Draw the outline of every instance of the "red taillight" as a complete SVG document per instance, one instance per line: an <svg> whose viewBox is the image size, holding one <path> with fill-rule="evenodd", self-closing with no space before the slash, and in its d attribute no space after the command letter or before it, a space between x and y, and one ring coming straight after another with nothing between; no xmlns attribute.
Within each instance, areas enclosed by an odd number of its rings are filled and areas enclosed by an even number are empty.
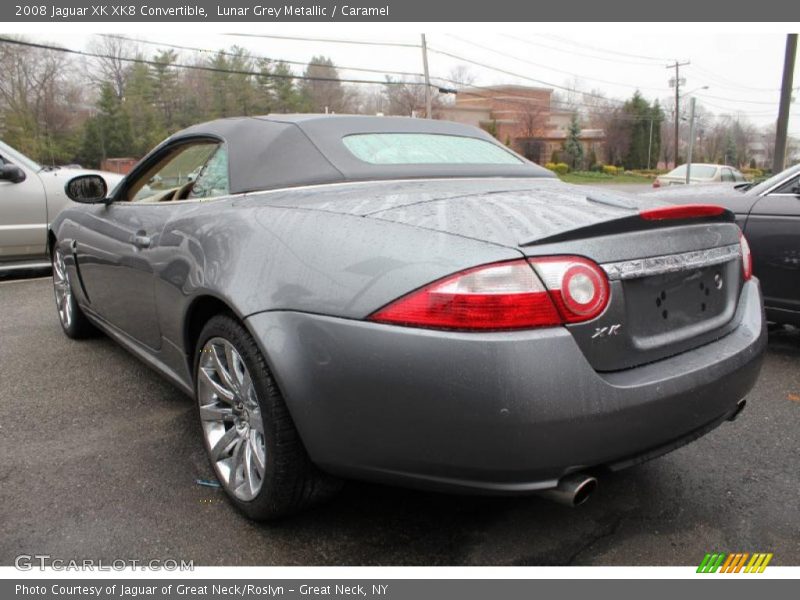
<svg viewBox="0 0 800 600"><path fill-rule="evenodd" d="M642 219L651 220L684 219L721 215L726 211L724 207L716 205L697 204L695 205L678 205L661 207L643 210L639 214Z"/></svg>
<svg viewBox="0 0 800 600"><path fill-rule="evenodd" d="M565 322L572 323L590 320L601 314L608 304L610 294L607 276L594 262L580 257L570 256L548 257L530 259L531 263L549 291L558 310Z"/></svg>
<svg viewBox="0 0 800 600"><path fill-rule="evenodd" d="M608 301L608 284L604 273L591 261L575 257L559 257L527 260L523 259L481 266L450 276L411 293L386 306L369 317L371 321L400 325L441 329L495 331L553 326L591 319L603 310ZM537 275L541 268L548 278L545 286ZM556 282L547 282L558 274Z"/></svg>
<svg viewBox="0 0 800 600"><path fill-rule="evenodd" d="M659 179L655 179L652 185L652 187L656 188L660 188L661 187L661 183Z"/></svg>
<svg viewBox="0 0 800 600"><path fill-rule="evenodd" d="M752 254L748 243L744 235L740 230L739 235L740 243L742 254L742 259L743 279L746 281L750 279L753 273L752 264Z"/></svg>

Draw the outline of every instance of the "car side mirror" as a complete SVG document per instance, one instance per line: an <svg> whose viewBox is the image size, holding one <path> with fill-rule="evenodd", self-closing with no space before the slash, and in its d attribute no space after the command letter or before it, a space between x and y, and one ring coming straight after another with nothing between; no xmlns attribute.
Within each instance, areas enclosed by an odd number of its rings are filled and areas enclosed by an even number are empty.
<svg viewBox="0 0 800 600"><path fill-rule="evenodd" d="M26 174L21 168L16 165L10 164L6 164L1 166L0 167L0 180L7 181L14 183L20 183L26 179Z"/></svg>
<svg viewBox="0 0 800 600"><path fill-rule="evenodd" d="M76 202L89 204L102 203L106 202L108 191L107 184L102 176L91 174L77 176L69 180L65 187L65 194L72 200Z"/></svg>

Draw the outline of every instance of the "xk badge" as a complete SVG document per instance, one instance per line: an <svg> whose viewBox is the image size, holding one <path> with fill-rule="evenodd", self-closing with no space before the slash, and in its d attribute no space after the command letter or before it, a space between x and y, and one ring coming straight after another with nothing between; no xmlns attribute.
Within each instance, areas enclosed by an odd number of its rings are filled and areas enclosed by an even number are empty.
<svg viewBox="0 0 800 600"><path fill-rule="evenodd" d="M618 335L620 331L622 324L613 324L613 325L601 327L597 327L591 339L595 339Z"/></svg>

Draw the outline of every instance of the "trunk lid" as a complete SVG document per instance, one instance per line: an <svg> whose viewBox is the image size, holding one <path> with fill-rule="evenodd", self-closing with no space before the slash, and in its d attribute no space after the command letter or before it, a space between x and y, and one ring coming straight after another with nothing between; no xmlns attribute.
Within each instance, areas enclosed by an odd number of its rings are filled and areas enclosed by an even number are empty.
<svg viewBox="0 0 800 600"><path fill-rule="evenodd" d="M630 195L570 185L548 179L473 179L366 183L287 192L285 196L271 194L270 203L350 214L443 232L518 249L527 256L578 255L592 259L606 270L610 283L611 299L605 312L591 321L567 326L589 362L597 371L614 371L648 363L694 348L725 335L736 326L736 309L743 282L738 230L729 211L717 216L674 220L644 220L639 211L668 204Z"/></svg>

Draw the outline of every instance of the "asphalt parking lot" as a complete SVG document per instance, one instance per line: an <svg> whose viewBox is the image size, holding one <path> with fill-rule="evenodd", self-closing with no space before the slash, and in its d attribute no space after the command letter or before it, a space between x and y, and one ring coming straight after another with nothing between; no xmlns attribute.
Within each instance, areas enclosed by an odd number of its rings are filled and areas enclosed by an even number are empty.
<svg viewBox="0 0 800 600"><path fill-rule="evenodd" d="M697 565L707 550L773 552L775 565L800 565L800 330L773 332L763 372L743 414L697 442L657 460L601 480L599 490L586 505L572 510L536 497L507 499L440 495L351 482L330 505L272 524L249 523L229 506L220 490L198 486L195 479L211 477L190 400L106 337L80 342L72 342L60 333L49 279L0 280L0 501L0 564L11 565L18 554L46 554L63 559L185 559L208 565Z"/></svg>

